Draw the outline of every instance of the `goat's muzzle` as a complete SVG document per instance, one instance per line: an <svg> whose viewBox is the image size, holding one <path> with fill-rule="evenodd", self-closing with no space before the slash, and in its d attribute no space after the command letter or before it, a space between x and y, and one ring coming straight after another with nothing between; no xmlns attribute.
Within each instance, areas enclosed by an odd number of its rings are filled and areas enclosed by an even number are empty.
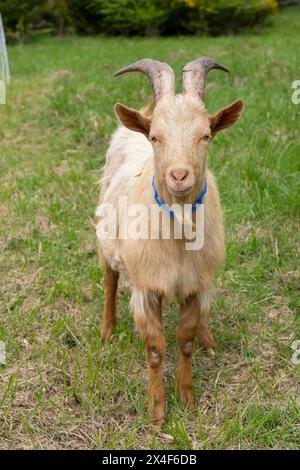
<svg viewBox="0 0 300 470"><path fill-rule="evenodd" d="M167 171L166 180L167 186L169 191L173 194L177 196L184 196L188 195L191 191L193 187L195 182L195 178L193 172L189 169L184 167L180 168L171 168Z"/></svg>

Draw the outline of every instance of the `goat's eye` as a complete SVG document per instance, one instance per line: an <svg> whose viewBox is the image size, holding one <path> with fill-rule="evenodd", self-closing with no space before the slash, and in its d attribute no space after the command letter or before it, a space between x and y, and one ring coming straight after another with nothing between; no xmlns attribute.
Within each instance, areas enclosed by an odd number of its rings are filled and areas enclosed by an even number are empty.
<svg viewBox="0 0 300 470"><path fill-rule="evenodd" d="M210 136L211 135L207 134L203 136L203 140L205 141L209 141L210 140Z"/></svg>
<svg viewBox="0 0 300 470"><path fill-rule="evenodd" d="M155 143L159 140L154 136L150 136L149 138L152 143Z"/></svg>

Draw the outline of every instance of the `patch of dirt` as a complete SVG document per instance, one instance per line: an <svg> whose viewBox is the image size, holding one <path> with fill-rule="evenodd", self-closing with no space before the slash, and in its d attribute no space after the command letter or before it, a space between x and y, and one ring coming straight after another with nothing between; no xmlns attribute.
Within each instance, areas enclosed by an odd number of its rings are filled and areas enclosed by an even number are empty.
<svg viewBox="0 0 300 470"><path fill-rule="evenodd" d="M299 266L296 270L287 272L286 273L280 272L279 274L280 280L284 282L286 284L291 281L299 281L300 279L300 268Z"/></svg>
<svg viewBox="0 0 300 470"><path fill-rule="evenodd" d="M47 235L53 232L57 227L55 224L51 224L46 216L42 215L38 215L35 219L35 227L37 231L43 235Z"/></svg>
<svg viewBox="0 0 300 470"><path fill-rule="evenodd" d="M265 315L270 319L277 319L282 322L286 321L288 319L292 319L293 315L293 311L290 309L286 303L285 299L284 299L280 296L273 296L272 299L272 304L267 306L262 307L262 310Z"/></svg>
<svg viewBox="0 0 300 470"><path fill-rule="evenodd" d="M51 79L53 81L57 81L70 78L72 77L72 72L66 69L60 69L62 70L58 70L52 74Z"/></svg>
<svg viewBox="0 0 300 470"><path fill-rule="evenodd" d="M63 176L67 173L70 172L70 167L69 169L68 161L66 160L62 160L59 166L58 166L54 168L54 172L59 176Z"/></svg>

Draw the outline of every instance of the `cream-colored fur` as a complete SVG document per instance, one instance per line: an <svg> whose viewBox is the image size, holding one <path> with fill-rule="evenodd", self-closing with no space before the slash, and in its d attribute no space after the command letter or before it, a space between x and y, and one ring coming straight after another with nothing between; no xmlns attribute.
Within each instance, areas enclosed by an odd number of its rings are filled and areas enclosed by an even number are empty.
<svg viewBox="0 0 300 470"><path fill-rule="evenodd" d="M208 191L204 200L205 213L204 224L204 247L199 251L185 251L185 240L131 240L99 240L100 247L104 260L115 270L126 270L135 289L140 292L154 291L169 299L175 297L182 299L190 295L209 291L213 273L224 257L224 244L223 223L218 192L214 176L206 167L206 143L196 141L197 137L210 132L208 115L205 109L199 105L198 101L177 94L174 98L162 99L154 111L151 132L158 132L165 138L167 148L162 159L158 154L155 159L152 143L141 133L120 126L113 136L107 154L107 160L103 175L100 203L109 203L118 208L119 196L128 196L129 203L141 203L155 211L162 211L154 201L151 183L154 173L159 193L169 204L193 202L203 186L204 175L207 179ZM191 168L195 176L195 186L189 196L179 200L168 192L164 183L166 168L183 162ZM168 217L164 212L162 217ZM150 222L146 219L145 224Z"/></svg>

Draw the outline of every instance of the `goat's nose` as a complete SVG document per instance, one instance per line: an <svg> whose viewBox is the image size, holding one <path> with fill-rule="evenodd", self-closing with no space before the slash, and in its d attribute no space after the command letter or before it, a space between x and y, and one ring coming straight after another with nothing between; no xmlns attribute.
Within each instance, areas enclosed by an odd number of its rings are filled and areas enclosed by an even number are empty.
<svg viewBox="0 0 300 470"><path fill-rule="evenodd" d="M188 177L189 171L185 169L172 169L170 173L171 177L176 183L180 183L184 181Z"/></svg>

